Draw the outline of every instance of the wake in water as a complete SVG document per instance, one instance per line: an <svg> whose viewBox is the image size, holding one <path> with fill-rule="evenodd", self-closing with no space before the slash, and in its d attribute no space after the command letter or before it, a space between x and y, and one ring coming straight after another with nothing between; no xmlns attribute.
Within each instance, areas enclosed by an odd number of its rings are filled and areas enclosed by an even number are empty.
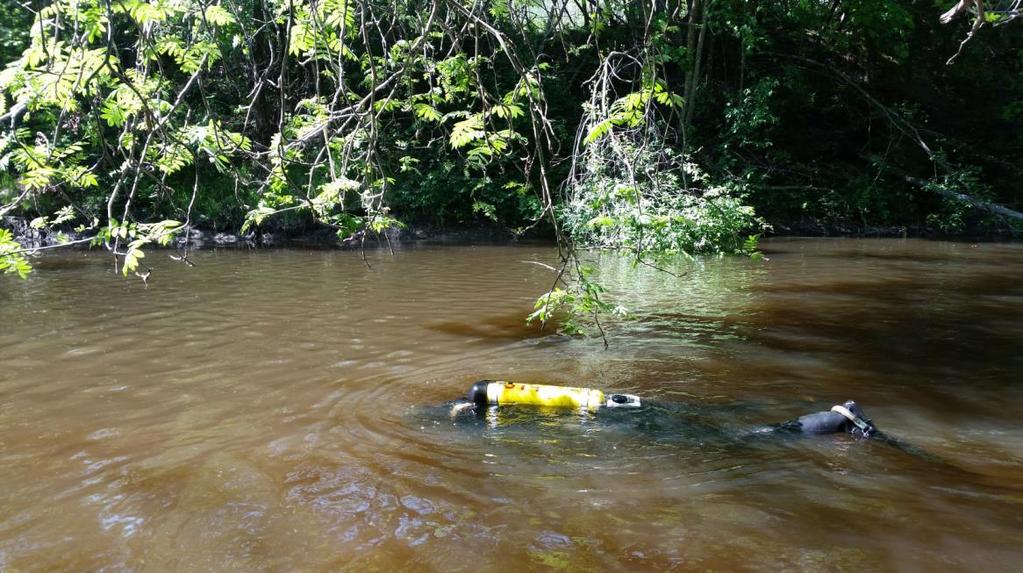
<svg viewBox="0 0 1023 573"><path fill-rule="evenodd" d="M420 422L437 427L449 426L466 431L484 431L486 435L504 442L530 438L538 441L577 442L581 444L596 436L609 444L626 443L645 449L671 447L707 447L728 449L767 446L773 442L789 443L810 438L838 440L843 444L868 440L887 445L908 454L933 462L946 463L922 449L903 442L879 430L856 403L850 400L832 410L811 413L788 421L765 425L752 425L745 421L760 417L762 406L750 403L736 403L728 405L708 405L644 400L640 407L624 408L572 409L522 405L484 405L463 401L452 401L436 407L417 408Z"/></svg>

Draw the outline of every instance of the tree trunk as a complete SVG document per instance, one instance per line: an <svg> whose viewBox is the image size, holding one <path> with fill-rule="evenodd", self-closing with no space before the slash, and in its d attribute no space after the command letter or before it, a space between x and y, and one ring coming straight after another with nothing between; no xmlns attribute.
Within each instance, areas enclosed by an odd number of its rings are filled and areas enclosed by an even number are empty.
<svg viewBox="0 0 1023 573"><path fill-rule="evenodd" d="M962 201L977 209L1001 216L1023 221L1023 213L1014 210L999 204L977 199L966 193L942 186L936 186L925 180L908 175L902 175L905 180L926 189L934 191L945 197Z"/></svg>
<svg viewBox="0 0 1023 573"><path fill-rule="evenodd" d="M683 130L688 130L693 118L697 88L700 78L706 32L705 19L706 6L709 0L693 0L692 9L687 37L687 51L689 64L684 85L684 99ZM694 33L697 26L699 30L698 35L694 37Z"/></svg>

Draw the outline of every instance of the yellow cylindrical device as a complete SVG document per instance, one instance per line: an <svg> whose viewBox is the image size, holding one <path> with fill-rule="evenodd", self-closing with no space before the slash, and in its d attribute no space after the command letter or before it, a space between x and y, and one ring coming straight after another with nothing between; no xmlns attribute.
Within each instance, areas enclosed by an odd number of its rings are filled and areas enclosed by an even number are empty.
<svg viewBox="0 0 1023 573"><path fill-rule="evenodd" d="M606 395L602 390L578 387L569 387L484 380L474 384L468 394L468 400L478 406L515 404L580 409L595 409L605 406L639 406L639 397L622 394Z"/></svg>

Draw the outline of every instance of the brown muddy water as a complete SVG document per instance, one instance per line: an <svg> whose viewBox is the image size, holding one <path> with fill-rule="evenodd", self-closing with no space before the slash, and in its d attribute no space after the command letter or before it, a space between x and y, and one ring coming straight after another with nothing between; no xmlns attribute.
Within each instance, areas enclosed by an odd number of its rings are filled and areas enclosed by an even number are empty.
<svg viewBox="0 0 1023 573"><path fill-rule="evenodd" d="M593 339L563 337L524 328L522 318L553 276L529 261L553 261L550 247L405 247L395 254L369 253L370 269L352 252L220 251L196 253L196 268L183 267L155 251L145 261L157 265L148 285L116 276L103 253L81 253L41 259L29 281L0 276L0 571L460 571L597 570L1010 571L1023 569L1023 246L910 241L774 240L763 245L770 261L716 259L675 265L680 279L605 256L594 260L605 283L637 319L608 324L609 350ZM512 408L451 419L447 407L481 377L592 386L638 394L655 405L638 411L590 414ZM893 442L834 436L801 439L752 430L830 406L849 397L858 401Z"/></svg>

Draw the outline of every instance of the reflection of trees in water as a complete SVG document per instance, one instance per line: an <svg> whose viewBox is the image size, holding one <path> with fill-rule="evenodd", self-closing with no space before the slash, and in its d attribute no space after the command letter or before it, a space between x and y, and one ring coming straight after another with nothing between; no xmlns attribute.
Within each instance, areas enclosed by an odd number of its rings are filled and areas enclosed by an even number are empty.
<svg viewBox="0 0 1023 573"><path fill-rule="evenodd" d="M605 285L611 298L629 311L630 317L613 322L611 330L622 335L642 333L646 336L673 338L695 346L711 345L716 341L738 335L733 327L736 317L743 314L748 303L748 289L764 271L762 264L745 259L712 257L693 259L677 258L661 262L659 266L668 272L637 264L631 256L608 253L597 253L589 255L598 270L597 279Z"/></svg>

